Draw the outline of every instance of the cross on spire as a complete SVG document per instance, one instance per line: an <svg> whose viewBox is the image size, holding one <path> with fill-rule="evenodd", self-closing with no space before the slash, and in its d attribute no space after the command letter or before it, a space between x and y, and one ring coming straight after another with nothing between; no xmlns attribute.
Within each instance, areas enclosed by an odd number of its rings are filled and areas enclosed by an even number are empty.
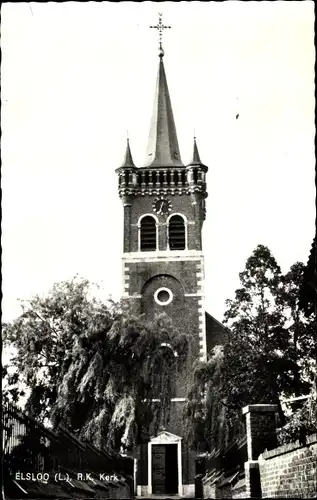
<svg viewBox="0 0 317 500"><path fill-rule="evenodd" d="M164 53L162 45L162 34L164 29L169 29L172 27L170 26L165 26L162 22L162 13L159 13L159 20L157 25L151 26L149 27L152 28L157 29L159 34L159 56L162 57L163 57Z"/></svg>

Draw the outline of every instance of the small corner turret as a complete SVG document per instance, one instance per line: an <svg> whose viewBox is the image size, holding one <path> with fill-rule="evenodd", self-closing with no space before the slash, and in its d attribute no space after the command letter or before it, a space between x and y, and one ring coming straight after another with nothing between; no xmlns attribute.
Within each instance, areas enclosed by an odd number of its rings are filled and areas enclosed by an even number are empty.
<svg viewBox="0 0 317 500"><path fill-rule="evenodd" d="M133 186L136 182L136 173L135 173L137 169L134 163L132 155L128 137L127 140L126 149L124 159L120 167L115 170L118 175L118 185L119 195L123 202L126 198L128 196L133 194Z"/></svg>
<svg viewBox="0 0 317 500"><path fill-rule="evenodd" d="M206 219L206 214L205 199L207 198L208 194L206 190L206 174L208 171L208 167L202 163L200 157L196 140L196 137L194 137L193 152L192 159L186 168L189 188L189 192L191 196L193 205L199 205L201 209L202 220Z"/></svg>

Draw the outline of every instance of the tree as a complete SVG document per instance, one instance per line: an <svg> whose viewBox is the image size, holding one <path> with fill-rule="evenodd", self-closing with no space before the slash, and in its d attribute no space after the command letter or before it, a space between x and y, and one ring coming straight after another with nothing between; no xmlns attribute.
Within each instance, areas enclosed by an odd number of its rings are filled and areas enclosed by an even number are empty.
<svg viewBox="0 0 317 500"><path fill-rule="evenodd" d="M195 441L207 439L211 447L220 447L242 431L241 418L241 410L243 406L254 403L274 403L278 405L281 423L288 426L281 435L290 437L303 430L308 431L315 427L315 422L309 417L313 413L304 408L295 417L294 422L285 418L280 401L282 397L297 396L307 394L313 385L316 372L316 332L314 316L305 317L299 307L299 296L305 268L301 263L294 264L288 273L282 275L279 266L267 247L259 245L248 259L244 271L239 274L241 286L235 293L235 299L226 301L225 323L228 328L228 340L222 350L213 354L208 362L196 365L194 383L189 393L188 416L195 425Z"/></svg>
<svg viewBox="0 0 317 500"><path fill-rule="evenodd" d="M188 346L186 336L176 333L166 315L157 316L150 324L141 316L136 315L127 304L104 303L98 299L90 296L91 287L88 281L76 278L68 282L57 283L45 299L37 296L23 306L23 311L20 317L4 329L4 344L16 348L10 366L6 367L7 396L17 402L22 393L19 388L23 382L29 393L25 408L42 421L48 418L53 426L63 425L83 439L89 439L94 445L129 449L142 440L143 432L148 430L151 425L156 429L168 414L172 387L170 375L174 369L174 356L167 355L165 346L171 346L178 354L178 364L182 363L186 358ZM154 397L161 400L159 404L153 405L152 401Z"/></svg>
<svg viewBox="0 0 317 500"><path fill-rule="evenodd" d="M282 276L278 292L277 300L282 307L286 326L289 334L289 342L287 354L290 359L294 362L293 373L293 390L295 396L299 396L309 391L316 375L317 344L316 321L314 314L306 316L300 305L300 291L303 283L305 271L304 263L296 262L286 274Z"/></svg>
<svg viewBox="0 0 317 500"><path fill-rule="evenodd" d="M259 245L247 260L245 270L239 275L242 287L235 291L235 300L227 300L227 309L225 313L225 322L230 329L229 339L224 351L223 375L226 400L233 419L236 411L240 411L241 407L247 404L258 403L275 403L279 405L281 419L283 419L279 397L282 391L287 394L293 391L292 380L290 373L295 369L295 362L286 355L289 347L289 333L286 327L281 304L277 300L281 274L279 266L267 247Z"/></svg>
<svg viewBox="0 0 317 500"><path fill-rule="evenodd" d="M282 315L282 306L277 304L276 297L281 274L280 269L268 248L259 245L247 260L245 270L239 274L241 286L235 293L235 300L226 300L227 308L224 322L228 329L228 340L220 351L213 354L208 362L196 366L194 383L189 394L188 415L196 424L196 440L207 439L213 448L224 445L241 430L241 408L249 403L279 403L279 395L282 388L288 388L287 366L289 362L283 354L288 345L288 333L284 326L284 319ZM283 414L280 408L281 418Z"/></svg>
<svg viewBox="0 0 317 500"><path fill-rule="evenodd" d="M316 373L317 344L316 318L314 309L308 309L304 312L300 301L302 287L305 282L306 267L301 263L297 261L281 279L278 298L283 308L283 312L289 333L289 343L287 355L294 362L293 375L293 394L296 398L290 401L292 410L286 419L286 424L279 431L279 441L283 444L299 439L304 443L307 434L315 433L317 429L316 406L316 386L317 382ZM305 403L299 396L305 395L309 396Z"/></svg>

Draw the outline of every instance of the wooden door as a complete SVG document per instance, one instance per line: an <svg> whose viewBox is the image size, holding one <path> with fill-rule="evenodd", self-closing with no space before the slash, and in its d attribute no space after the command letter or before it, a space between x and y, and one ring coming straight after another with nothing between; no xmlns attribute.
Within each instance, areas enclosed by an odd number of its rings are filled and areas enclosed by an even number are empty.
<svg viewBox="0 0 317 500"><path fill-rule="evenodd" d="M165 467L166 459L166 445L153 445L152 448L152 490L153 494L157 493L158 494L162 494L166 493L166 465Z"/></svg>
<svg viewBox="0 0 317 500"><path fill-rule="evenodd" d="M165 485L167 494L174 494L178 493L178 471L177 448L177 444L171 444L166 446L166 455L165 459L166 473L166 481Z"/></svg>

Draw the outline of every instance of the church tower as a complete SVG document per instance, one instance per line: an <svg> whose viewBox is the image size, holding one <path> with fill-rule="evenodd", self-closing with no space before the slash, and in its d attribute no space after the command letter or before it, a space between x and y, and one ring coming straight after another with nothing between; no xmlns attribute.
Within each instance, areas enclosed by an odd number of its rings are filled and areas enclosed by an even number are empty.
<svg viewBox="0 0 317 500"><path fill-rule="evenodd" d="M124 210L123 263L123 297L133 300L136 308L150 318L156 313L164 311L172 320L176 328L188 335L191 340L191 351L194 359L207 360L206 318L204 306L204 258L202 248L202 228L205 217L206 181L207 167L201 162L195 137L193 143L193 154L190 163L186 166L182 162L164 65L164 55L161 36L164 28L160 14L157 28L160 34L158 70L145 166L138 168L134 164L128 140L123 164L117 169L119 195L122 201ZM182 411L184 406L186 390L181 383L172 402L172 418L167 429L152 437L148 444L142 445L138 462L137 495L147 496L153 494L194 494L195 453L186 446L183 437Z"/></svg>

